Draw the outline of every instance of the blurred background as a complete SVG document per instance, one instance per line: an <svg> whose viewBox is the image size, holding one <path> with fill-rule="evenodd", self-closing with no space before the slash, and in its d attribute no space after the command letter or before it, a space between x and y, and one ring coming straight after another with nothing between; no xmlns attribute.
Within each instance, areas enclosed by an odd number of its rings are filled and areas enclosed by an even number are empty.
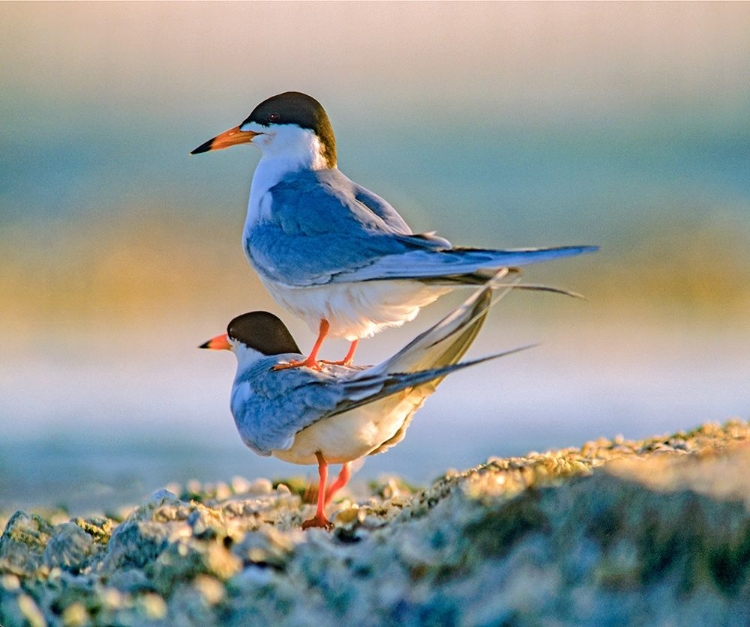
<svg viewBox="0 0 750 627"><path fill-rule="evenodd" d="M638 438L750 413L750 5L743 3L350 3L262 3L0 3L0 419L0 509L63 504L76 513L136 502L170 481L228 481L234 476L315 476L317 471L255 456L238 439L227 404L236 362L231 355L196 350L240 312L264 308L283 316L306 352L315 335L272 302L243 257L240 240L251 176L260 154L247 147L190 157L189 150L243 120L260 100L285 90L304 90L323 102L335 126L342 172L391 201L416 231L435 230L455 244L494 247L600 244L600 253L526 270L526 281L553 283L586 294L588 302L545 294L513 293L495 308L470 357L538 341L540 347L450 377L416 418L405 441L386 455L369 458L355 477L359 482L392 471L415 483L501 455L578 445L600 436ZM411 324L363 343L357 356L365 364L386 357L463 300L459 294L443 298ZM340 357L347 345L330 341L323 357Z"/></svg>

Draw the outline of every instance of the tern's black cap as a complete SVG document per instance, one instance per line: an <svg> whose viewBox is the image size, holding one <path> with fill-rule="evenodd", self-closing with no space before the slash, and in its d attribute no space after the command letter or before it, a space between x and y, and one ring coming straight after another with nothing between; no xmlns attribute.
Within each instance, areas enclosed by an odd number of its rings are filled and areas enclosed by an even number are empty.
<svg viewBox="0 0 750 627"><path fill-rule="evenodd" d="M269 98L258 105L240 126L240 128L251 121L266 126L273 124L293 124L305 129L310 129L316 134L326 149L326 154L330 167L335 167L337 161L335 135L330 120L324 108L315 98L300 92L286 92Z"/></svg>
<svg viewBox="0 0 750 627"><path fill-rule="evenodd" d="M229 324L227 330L228 336L267 356L288 353L300 353L299 348L288 329L278 317L271 313L263 311L257 311L241 315L233 319Z"/></svg>

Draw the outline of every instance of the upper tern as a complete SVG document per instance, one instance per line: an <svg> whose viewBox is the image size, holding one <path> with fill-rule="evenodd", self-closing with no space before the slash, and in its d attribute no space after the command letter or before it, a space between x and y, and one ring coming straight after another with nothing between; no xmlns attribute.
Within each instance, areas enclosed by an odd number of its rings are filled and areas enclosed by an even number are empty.
<svg viewBox="0 0 750 627"><path fill-rule="evenodd" d="M575 246L494 250L455 247L433 233L414 234L399 213L382 198L346 177L338 168L335 135L327 113L317 100L301 92L284 92L260 103L245 121L194 149L193 154L249 143L261 148L262 156L254 172L243 236L244 249L251 264L270 293L282 306L304 320L319 335L308 357L278 367L318 366L317 355L326 335L344 337L352 343L340 364L351 363L359 339L414 319L421 308L460 285L481 283L501 268L510 268L596 251L595 246Z"/></svg>
<svg viewBox="0 0 750 627"><path fill-rule="evenodd" d="M383 452L401 441L414 414L446 375L468 366L521 350L517 349L471 361L458 363L477 335L493 302L491 282L470 296L464 303L393 356L376 366L352 366L325 364L318 368L275 369L279 364L301 357L297 344L284 324L273 314L261 311L241 315L230 322L226 333L204 343L200 348L225 349L234 351L238 364L231 394L231 410L242 441L256 453L297 464L319 464L319 488L316 514L302 526L332 528L323 511L336 492L349 481L351 462L364 456ZM344 464L337 480L327 487L327 468L330 463Z"/></svg>

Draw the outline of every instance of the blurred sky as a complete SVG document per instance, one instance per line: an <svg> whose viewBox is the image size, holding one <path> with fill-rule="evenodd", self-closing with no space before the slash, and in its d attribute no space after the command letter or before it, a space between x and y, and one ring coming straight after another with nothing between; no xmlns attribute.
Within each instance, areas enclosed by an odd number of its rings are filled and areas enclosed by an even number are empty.
<svg viewBox="0 0 750 627"><path fill-rule="evenodd" d="M243 148L190 157L189 150L244 119L259 101L284 90L308 91L324 104L336 128L341 171L393 202L415 230L436 230L456 244L499 247L591 243L604 246L597 255L528 270L528 280L553 282L586 293L588 303L532 294L511 295L495 310L472 355L539 341L543 346L447 381L415 421L405 442L387 455L367 460L368 472L395 470L424 481L445 467L475 464L488 455L575 444L600 435L643 436L737 415L749 417L750 339L750 4L733 3L261 3L0 3L0 317L0 416L0 495L19 483L18 442L43 450L54 461L66 445L79 458L117 440L129 445L121 466L125 475L175 442L219 447L200 462L162 468L162 477L295 472L244 450L234 430L227 403L235 361L228 355L205 354L194 347L223 330L230 317L251 309L270 309L285 318L305 350L314 336L273 304L243 259L240 237L256 152ZM383 358L460 301L460 295L434 306L411 325L364 343L357 356L369 362ZM155 443L146 455L137 447L144 441ZM49 474L73 472L53 463ZM102 473L107 459L91 466ZM345 347L331 342L332 355Z"/></svg>

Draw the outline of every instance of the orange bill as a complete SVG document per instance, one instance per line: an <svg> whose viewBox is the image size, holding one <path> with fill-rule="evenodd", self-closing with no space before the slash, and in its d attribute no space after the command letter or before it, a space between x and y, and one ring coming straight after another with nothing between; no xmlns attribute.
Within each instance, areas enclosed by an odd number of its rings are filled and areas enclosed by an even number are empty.
<svg viewBox="0 0 750 627"><path fill-rule="evenodd" d="M237 126L226 131L206 142L194 150L189 154L197 154L213 150L218 150L245 143L250 143L255 136L260 134L252 131L243 131Z"/></svg>
<svg viewBox="0 0 750 627"><path fill-rule="evenodd" d="M210 340L199 346L199 348L202 348L214 350L231 350L232 348L228 338L228 334L223 334L213 338Z"/></svg>

